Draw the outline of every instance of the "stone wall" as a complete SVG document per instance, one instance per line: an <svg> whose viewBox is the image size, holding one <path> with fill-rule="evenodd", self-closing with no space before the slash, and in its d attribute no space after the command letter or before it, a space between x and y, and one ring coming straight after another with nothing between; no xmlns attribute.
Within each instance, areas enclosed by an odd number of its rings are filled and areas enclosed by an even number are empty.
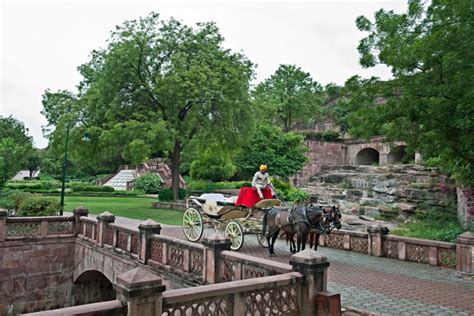
<svg viewBox="0 0 474 316"><path fill-rule="evenodd" d="M375 217L382 215L387 218L396 217L402 220L419 209L439 208L443 210L455 203L455 194L453 185L434 168L428 168L416 165L389 165L385 166L326 166L302 188L323 203L340 205L344 212Z"/></svg>
<svg viewBox="0 0 474 316"><path fill-rule="evenodd" d="M44 239L25 239L0 242L0 316L10 312L17 313L52 309L60 307L69 306L71 298L72 276L74 265L74 254L75 238L50 238Z"/></svg>
<svg viewBox="0 0 474 316"><path fill-rule="evenodd" d="M461 225L465 230L474 229L473 221L474 217L474 189L470 188L465 189L457 188L457 199L458 205L457 207L458 219Z"/></svg>
<svg viewBox="0 0 474 316"><path fill-rule="evenodd" d="M337 143L317 141L306 141L305 143L308 147L307 157L308 161L302 170L293 180L294 184L298 185L307 183L311 177L320 171L322 166L345 165L345 146L341 143Z"/></svg>

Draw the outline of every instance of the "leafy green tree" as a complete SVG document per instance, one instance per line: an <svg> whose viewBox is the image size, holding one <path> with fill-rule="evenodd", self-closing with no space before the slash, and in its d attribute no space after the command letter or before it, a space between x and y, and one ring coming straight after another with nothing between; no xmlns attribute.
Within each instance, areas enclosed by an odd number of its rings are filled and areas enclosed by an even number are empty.
<svg viewBox="0 0 474 316"><path fill-rule="evenodd" d="M289 131L293 126L295 122L303 122L315 116L322 101L321 97L322 87L312 79L309 73L303 71L301 68L294 65L280 65L273 75L258 85L254 92L254 102L260 108L266 118L267 116L271 121L276 120L278 124L283 127L285 131Z"/></svg>
<svg viewBox="0 0 474 316"><path fill-rule="evenodd" d="M37 150L33 149L30 153L26 159L26 167L29 171L30 175L29 175L31 179L33 177L33 173L37 170L38 170L41 160Z"/></svg>
<svg viewBox="0 0 474 316"><path fill-rule="evenodd" d="M32 137L28 135L28 130L24 125L24 124L11 116L7 117L0 116L0 189L3 188L4 184L12 177L23 167L26 165L26 158L33 150Z"/></svg>
<svg viewBox="0 0 474 316"><path fill-rule="evenodd" d="M248 143L243 145L235 161L239 176L249 180L257 170L258 171L259 165L264 164L268 165L270 175L275 176L279 176L286 179L301 170L306 160L305 153L307 149L302 135L291 132L285 133L278 128L268 125L262 125Z"/></svg>
<svg viewBox="0 0 474 316"><path fill-rule="evenodd" d="M76 129L87 128L92 141L90 146L83 146L81 155L98 160L100 155L116 156L117 152L128 161L139 160L157 153L167 153L171 161L173 198L178 199L179 170L182 150L197 136L218 140L223 147L230 147L252 129L254 115L250 106L249 82L253 76L253 65L244 55L232 52L223 47L223 39L214 23L200 23L195 27L187 26L176 20L162 21L157 13L151 13L147 17L132 21L127 21L113 31L106 49L94 51L89 62L79 67L80 72L84 78L81 83L76 112L80 122ZM46 115L54 125L54 118L65 111L45 106Z"/></svg>
<svg viewBox="0 0 474 316"><path fill-rule="evenodd" d="M466 0L455 1L443 0L432 1L427 4L420 0L409 1L407 13L398 14L381 9L375 13L375 23L363 16L357 18L357 28L369 34L359 43L360 63L365 67L372 67L378 64L383 64L391 67L394 79L385 83L382 89L386 102L363 109L357 113L359 119L354 130L381 131L392 139L403 140L412 148L420 152L425 159L436 158L461 183L474 185L474 109L473 105L474 95L474 25L472 1Z"/></svg>
<svg viewBox="0 0 474 316"><path fill-rule="evenodd" d="M233 163L230 156L215 147L209 147L196 159L191 163L190 174L193 179L197 179L213 181L215 182L227 180L234 175L236 171L236 167Z"/></svg>

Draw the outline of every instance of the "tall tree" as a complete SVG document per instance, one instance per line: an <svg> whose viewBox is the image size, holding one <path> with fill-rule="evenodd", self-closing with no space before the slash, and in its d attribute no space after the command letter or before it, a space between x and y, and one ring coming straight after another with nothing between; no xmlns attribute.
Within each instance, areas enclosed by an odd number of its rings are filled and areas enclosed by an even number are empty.
<svg viewBox="0 0 474 316"><path fill-rule="evenodd" d="M94 143L102 149L106 143L127 143L127 150L120 147L128 161L138 160L160 151L167 151L171 161L172 187L175 199L178 199L179 171L182 151L195 136L218 139L222 146L232 146L251 129L253 115L248 93L249 82L253 75L253 64L243 55L223 48L223 39L214 23L200 23L195 27L187 26L176 20L161 21L158 14L152 12L147 17L125 22L113 31L106 49L93 52L90 62L79 67L84 79L80 84L79 103L82 117ZM111 146L111 152L118 147ZM127 135L122 140L120 135Z"/></svg>
<svg viewBox="0 0 474 316"><path fill-rule="evenodd" d="M305 152L308 150L304 143L304 139L302 135L292 132L284 133L280 128L264 124L260 126L252 138L247 144L243 145L235 160L239 175L242 179L250 179L261 164L267 164L269 169L270 174L282 177L286 179L301 170L306 161Z"/></svg>
<svg viewBox="0 0 474 316"><path fill-rule="evenodd" d="M288 132L297 121L304 121L315 116L319 106L322 101L321 95L322 87L312 79L309 73L303 71L301 68L294 65L280 65L273 75L258 85L254 92L254 101L265 113L263 114L271 119L276 118L276 121Z"/></svg>
<svg viewBox="0 0 474 316"><path fill-rule="evenodd" d="M422 0L411 0L406 13L399 14L381 9L375 13L375 23L362 16L357 19L357 27L362 31L368 32L368 36L361 40L358 49L361 55L360 62L364 67L372 67L378 64L385 64L392 69L394 79L383 86L383 93L386 98L385 103L375 105L369 109L365 108L359 112L359 127L366 126L370 130L381 130L391 138L403 140L420 152L425 159L435 159L461 183L474 185L474 105L474 8L471 1L467 0L452 1L448 0L432 0L427 6Z"/></svg>
<svg viewBox="0 0 474 316"><path fill-rule="evenodd" d="M6 182L13 176L23 167L26 165L26 158L33 150L33 146L32 137L28 135L28 130L24 125L24 124L11 116L7 117L0 116L0 190Z"/></svg>

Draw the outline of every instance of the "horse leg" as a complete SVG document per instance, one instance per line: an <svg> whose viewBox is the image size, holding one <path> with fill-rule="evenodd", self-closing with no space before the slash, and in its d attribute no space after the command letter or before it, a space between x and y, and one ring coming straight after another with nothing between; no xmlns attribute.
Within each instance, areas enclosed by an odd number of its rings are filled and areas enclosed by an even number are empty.
<svg viewBox="0 0 474 316"><path fill-rule="evenodd" d="M303 232L302 235L302 250L305 250L306 242L307 242L308 234L307 232Z"/></svg>
<svg viewBox="0 0 474 316"><path fill-rule="evenodd" d="M315 235L314 250L317 251L317 249L319 241L320 234L316 233Z"/></svg>
<svg viewBox="0 0 474 316"><path fill-rule="evenodd" d="M312 231L310 231L308 239L309 239L309 247L312 248L314 241L314 237L315 233Z"/></svg>
<svg viewBox="0 0 474 316"><path fill-rule="evenodd" d="M271 251L270 256L275 256L274 249L274 245L279 234L279 230L277 230L273 235L271 239L272 243Z"/></svg>

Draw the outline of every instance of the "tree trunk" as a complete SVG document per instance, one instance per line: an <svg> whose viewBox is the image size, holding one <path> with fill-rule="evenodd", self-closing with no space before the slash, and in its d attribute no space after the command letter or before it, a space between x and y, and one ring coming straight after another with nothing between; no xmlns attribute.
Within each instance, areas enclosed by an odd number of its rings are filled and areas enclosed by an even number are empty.
<svg viewBox="0 0 474 316"><path fill-rule="evenodd" d="M179 185L180 179L179 175L180 175L179 171L180 163L180 156L182 148L181 149L181 144L179 140L175 140L175 142L173 150L171 154L171 166L172 182L172 186L173 198L175 201L179 199Z"/></svg>

